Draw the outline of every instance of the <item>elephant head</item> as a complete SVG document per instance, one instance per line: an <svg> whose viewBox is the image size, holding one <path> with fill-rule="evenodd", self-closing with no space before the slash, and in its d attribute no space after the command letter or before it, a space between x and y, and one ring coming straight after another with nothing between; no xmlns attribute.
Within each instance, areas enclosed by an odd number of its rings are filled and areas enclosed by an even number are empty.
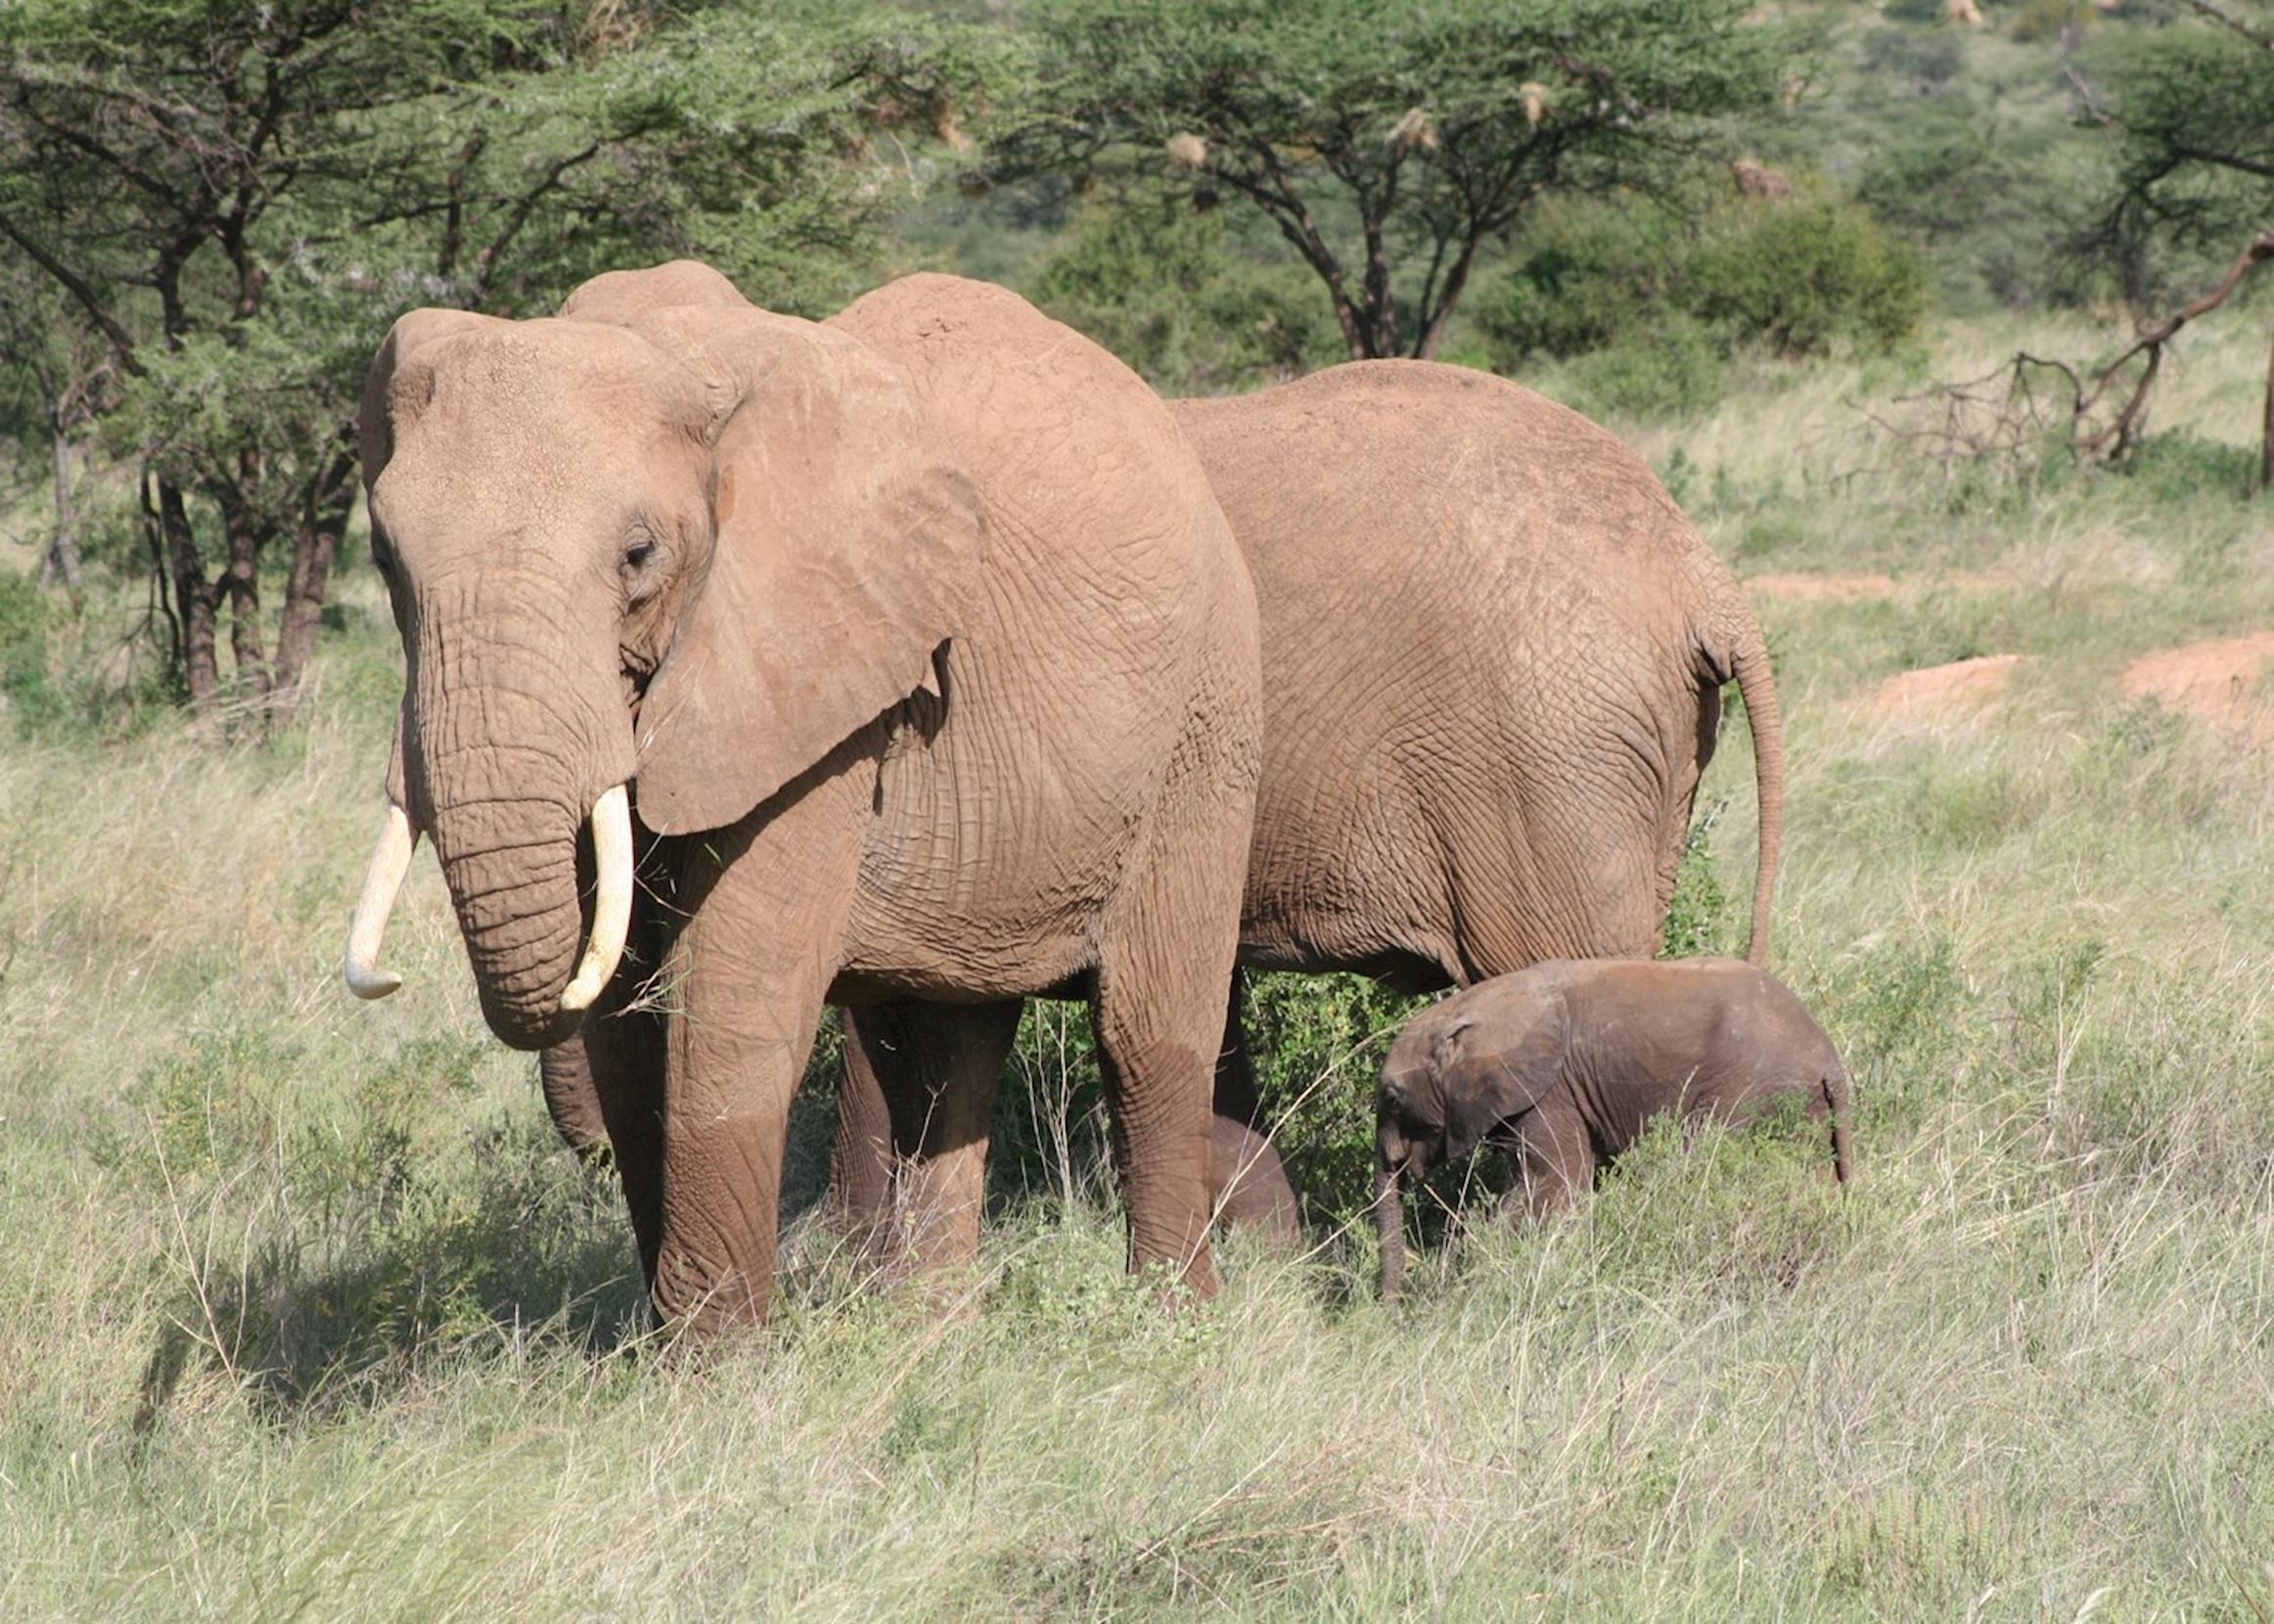
<svg viewBox="0 0 2274 1624"><path fill-rule="evenodd" d="M973 481L902 371L846 335L751 307L715 272L685 262L588 282L554 318L516 322L436 309L406 314L380 348L366 383L359 427L375 561L387 582L408 667L381 838L351 928L345 977L360 997L384 996L398 983L376 965L386 917L419 833L432 836L492 1029L510 1045L536 1049L567 1037L617 968L631 902L630 802L656 834L702 832L740 821L862 726L932 678L934 655L961 626L985 550L985 524ZM579 866L597 880L588 916Z"/></svg>
<svg viewBox="0 0 2274 1624"><path fill-rule="evenodd" d="M1402 1286L1404 1270L1403 1185L1442 1163L1468 1157L1498 1125L1530 1109L1557 1084L1567 1049L1568 1015L1560 992L1527 990L1478 1009L1474 992L1426 1012L1401 1030L1385 1061L1378 1097L1376 1212L1382 1258L1384 1296L1395 1296Z"/></svg>

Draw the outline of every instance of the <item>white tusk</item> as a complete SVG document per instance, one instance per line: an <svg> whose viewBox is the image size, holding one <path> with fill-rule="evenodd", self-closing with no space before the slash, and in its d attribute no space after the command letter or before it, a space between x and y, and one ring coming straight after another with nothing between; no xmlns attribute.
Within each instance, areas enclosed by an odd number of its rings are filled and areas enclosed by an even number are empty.
<svg viewBox="0 0 2274 1624"><path fill-rule="evenodd" d="M575 974L561 996L561 1009L572 1013L589 1009L615 972L627 939L633 889L632 840L627 789L620 784L605 791L594 805L591 815L597 874L597 886L590 939Z"/></svg>
<svg viewBox="0 0 2274 1624"><path fill-rule="evenodd" d="M415 848L418 834L405 810L390 799L387 806L382 830L368 865L364 885L351 920L343 972L348 989L359 999L374 1000L388 996L402 985L399 975L378 969L377 962L384 932Z"/></svg>

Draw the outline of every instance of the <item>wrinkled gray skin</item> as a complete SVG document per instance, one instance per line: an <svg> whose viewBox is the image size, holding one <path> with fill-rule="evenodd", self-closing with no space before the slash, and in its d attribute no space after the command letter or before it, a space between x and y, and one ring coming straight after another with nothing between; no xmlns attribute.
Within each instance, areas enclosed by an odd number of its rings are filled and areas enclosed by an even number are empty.
<svg viewBox="0 0 2274 1624"><path fill-rule="evenodd" d="M1788 988L1750 963L1701 959L1672 961L1553 961L1473 986L1420 1014L1399 1032L1383 1068L1378 1103L1377 1217L1381 1233L1385 1296L1399 1290L1404 1274L1403 1184L1488 1144L1511 1151L1521 1178L1514 1192L1537 1215L1569 1202L1660 1113L1744 1122L1785 1096L1798 1097L1811 1116L1829 1119L1835 1173L1843 1183L1849 1175L1847 1076L1827 1035Z"/></svg>
<svg viewBox="0 0 2274 1624"><path fill-rule="evenodd" d="M1119 362L996 287L928 275L888 285L821 326L759 312L708 268L684 262L588 282L553 320L518 322L425 310L400 321L372 367L362 428L375 538L410 673L388 793L437 848L491 1028L519 1048L577 1041L570 1071L548 1064L548 1099L576 1094L613 1148L658 1315L702 1327L763 1316L771 1296L787 1114L825 1003L889 1002L915 1031L946 1033L971 1086L930 1100L917 1135L927 1203L976 1209L984 1125L1022 997L1087 996L1107 1065L1135 1265L1162 1261L1205 1295L1215 1284L1207 1247L1209 1092L1258 771L1257 639L1248 577L1203 474L1164 407ZM638 895L626 960L582 1024L565 997L587 929L594 856L582 824L610 787L629 783L638 820Z"/></svg>
<svg viewBox="0 0 2274 1624"><path fill-rule="evenodd" d="M1764 960L1783 814L1783 742L1778 704L1761 633L1736 582L1634 451L1586 419L1517 384L1467 369L1407 360L1347 364L1252 396L1173 402L1253 575L1262 631L1264 728L1262 779L1245 883L1239 963L1251 969L1367 972L1410 992L1464 985L1552 958L1651 957L1658 949L1699 781L1715 745L1725 683L1739 682L1755 742L1760 837L1750 957ZM851 1019L833 1176L838 1199L855 1217L878 1213L913 1109L959 1059L882 1025L888 1014L862 1010ZM1296 1230L1296 1200L1262 1126L1234 987L1218 1064L1213 1177L1218 1211L1286 1236Z"/></svg>

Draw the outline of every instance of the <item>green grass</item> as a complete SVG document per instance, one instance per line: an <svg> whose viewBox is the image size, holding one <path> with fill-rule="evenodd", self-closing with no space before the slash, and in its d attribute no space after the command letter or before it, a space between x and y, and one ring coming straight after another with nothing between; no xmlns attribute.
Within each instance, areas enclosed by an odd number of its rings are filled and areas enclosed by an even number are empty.
<svg viewBox="0 0 2274 1624"><path fill-rule="evenodd" d="M1273 1085L1292 1098L1319 1226L1297 1261L1227 1248L1222 1301L1178 1313L1121 1275L1118 1223L1098 1168L1079 1021L1050 1012L1023 1037L1000 1197L979 1269L928 1286L878 1287L809 1215L795 1223L775 1324L700 1355L644 1339L616 1196L554 1147L527 1062L486 1038L433 865L416 867L388 947L410 989L385 1006L350 1007L333 970L385 761L392 659L366 571L353 571L304 724L269 744L201 742L162 717L118 730L61 713L0 717L0 1616L1182 1615L1197 1605L1274 1616L2268 1617L2274 1601L2274 773L2265 754L2115 692L2139 652L2274 624L2274 509L2238 500L2199 451L2149 476L1946 491L1841 404L1891 395L1902 380L1830 364L1751 380L1708 420L1632 430L1741 570L1885 569L1899 585L1886 600L1763 602L1791 725L1791 822L1775 965L1822 1016L1857 1074L1859 1182L1836 1193L1813 1137L1655 1135L1579 1214L1529 1232L1461 1227L1418 1256L1410 1301L1375 1304L1367 1235L1336 1226L1364 1171L1334 1124L1363 1120L1375 1009L1268 989ZM1733 727L1701 802L1720 810L1685 869L1682 942L1740 940L1754 823L1745 734ZM1894 670L1998 651L2031 655L2005 703L1974 716L1887 720L1868 701ZM2246 334L2196 352L2159 422L2206 437L2249 431L2230 401L2263 358ZM38 633L56 658L114 642L124 596ZM796 1201L811 1200L827 1101L801 1111ZM2004 325L1945 332L1941 359L2010 347Z"/></svg>

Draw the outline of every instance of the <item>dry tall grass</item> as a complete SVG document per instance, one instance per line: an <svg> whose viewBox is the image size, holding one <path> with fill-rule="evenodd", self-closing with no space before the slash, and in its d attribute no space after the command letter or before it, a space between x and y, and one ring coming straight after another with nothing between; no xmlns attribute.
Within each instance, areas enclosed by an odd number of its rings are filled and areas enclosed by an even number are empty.
<svg viewBox="0 0 2274 1624"><path fill-rule="evenodd" d="M369 615L328 645L327 689L303 728L269 745L198 746L175 734L0 744L0 1616L1166 1614L1205 1604L1251 1615L2132 1617L2274 1614L2274 848L2265 752L2119 696L2115 675L2142 650L2274 623L2268 509L2165 477L1953 492L1900 474L1836 482L1844 396L1879 383L1831 367L1739 397L1714 421L1641 435L1661 467L1682 450L1692 507L1742 569L1886 569L1908 584L1892 598L1763 603L1791 716L1793 807L1777 966L1824 1016L1860 1079L1859 1183L1839 1196L1807 1149L1771 1139L1652 1140L1580 1215L1528 1233L1475 1233L1424 1257L1410 1304L1373 1304L1363 1236L1330 1235L1299 1264L1232 1251L1216 1309L1172 1316L1118 1276L1119 1234L1093 1181L1004 1214L978 1272L931 1290L873 1291L808 1220L773 1328L692 1361L638 1336L614 1197L553 1149L526 1062L484 1037L433 867L418 866L389 945L410 988L387 1006L351 1008L333 971L385 751L388 650ZM2032 656L2003 702L1967 717L1887 719L1867 700L1892 671L1993 651ZM2232 441L2237 352L2205 357L2162 420ZM1753 823L1742 730L1732 730L1713 844L1738 894Z"/></svg>

